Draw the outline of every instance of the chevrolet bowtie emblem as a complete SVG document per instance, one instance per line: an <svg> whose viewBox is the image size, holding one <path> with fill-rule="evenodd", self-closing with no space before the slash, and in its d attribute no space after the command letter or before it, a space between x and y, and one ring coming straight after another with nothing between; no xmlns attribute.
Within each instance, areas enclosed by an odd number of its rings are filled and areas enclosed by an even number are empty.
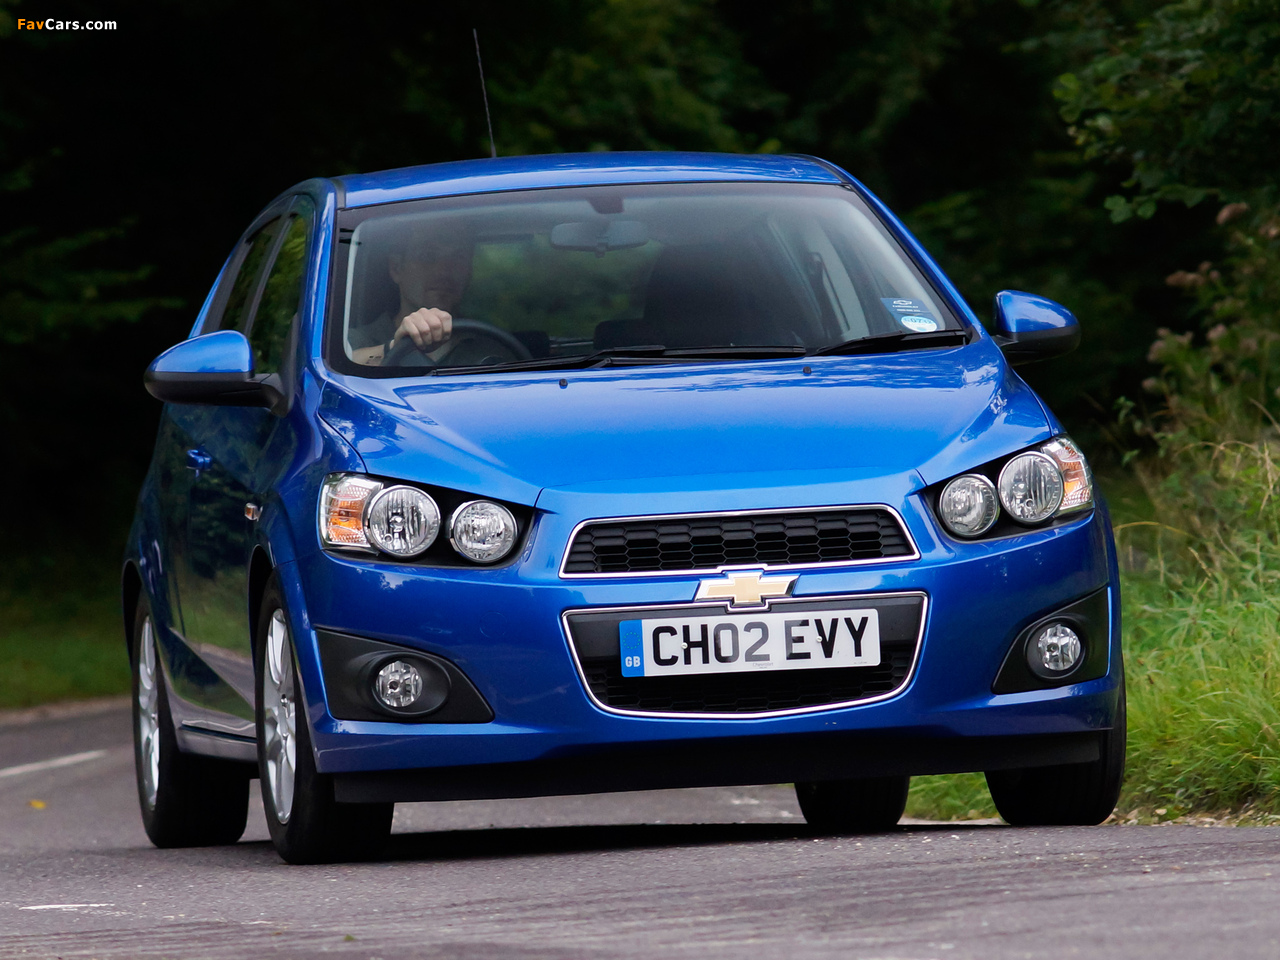
<svg viewBox="0 0 1280 960"><path fill-rule="evenodd" d="M798 575L764 576L761 570L729 571L723 579L701 581L694 600L729 600L731 606L759 606L767 599L783 597L789 594Z"/></svg>

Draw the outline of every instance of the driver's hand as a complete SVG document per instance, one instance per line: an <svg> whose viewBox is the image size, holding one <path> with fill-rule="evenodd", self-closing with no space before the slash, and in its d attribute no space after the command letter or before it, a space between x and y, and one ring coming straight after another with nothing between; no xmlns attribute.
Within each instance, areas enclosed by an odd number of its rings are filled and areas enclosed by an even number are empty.
<svg viewBox="0 0 1280 960"><path fill-rule="evenodd" d="M452 317L450 313L436 308L421 308L403 318L392 339L392 346L403 336L409 336L418 348L424 352L449 337L452 329Z"/></svg>

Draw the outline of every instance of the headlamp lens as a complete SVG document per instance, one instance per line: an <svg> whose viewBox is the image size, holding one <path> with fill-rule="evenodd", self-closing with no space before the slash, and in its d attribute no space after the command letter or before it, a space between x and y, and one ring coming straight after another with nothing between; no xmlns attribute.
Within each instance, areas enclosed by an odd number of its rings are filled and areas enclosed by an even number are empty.
<svg viewBox="0 0 1280 960"><path fill-rule="evenodd" d="M949 531L961 537L972 537L980 535L990 529L1000 514L995 487L987 477L977 474L966 474L950 481L942 490L938 503L940 517Z"/></svg>
<svg viewBox="0 0 1280 960"><path fill-rule="evenodd" d="M1062 503L1064 483L1062 472L1052 458L1040 452L1028 452L1012 458L1000 472L998 485L1000 500L1005 510L1016 520L1025 524L1040 523L1053 515Z"/></svg>
<svg viewBox="0 0 1280 960"><path fill-rule="evenodd" d="M399 558L413 557L425 551L435 539L440 527L440 514L437 504L428 494L414 487L397 485L385 489L376 494L369 503L365 520L366 531L371 542L384 552Z"/></svg>
<svg viewBox="0 0 1280 960"><path fill-rule="evenodd" d="M454 512L451 523L451 543L461 555L477 563L490 563L498 561L507 555L515 544L517 525L511 512L502 505L488 501L478 500L463 504Z"/></svg>

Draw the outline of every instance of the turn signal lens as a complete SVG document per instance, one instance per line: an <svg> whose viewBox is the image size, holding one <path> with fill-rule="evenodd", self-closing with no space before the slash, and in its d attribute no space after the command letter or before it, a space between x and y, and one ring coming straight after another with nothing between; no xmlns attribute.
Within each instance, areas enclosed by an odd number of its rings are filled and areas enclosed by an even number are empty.
<svg viewBox="0 0 1280 960"><path fill-rule="evenodd" d="M372 497L367 508L365 530L370 541L379 549L397 558L407 558L416 556L426 550L435 540L440 527L440 513L435 500L422 490L404 485L394 485L381 490Z"/></svg>
<svg viewBox="0 0 1280 960"><path fill-rule="evenodd" d="M1012 458L1001 470L998 483L1000 500L1005 510L1016 520L1025 524L1040 523L1053 515L1062 503L1064 483L1062 473L1054 459L1040 452L1028 452Z"/></svg>
<svg viewBox="0 0 1280 960"><path fill-rule="evenodd" d="M1069 437L1061 436L1039 448L1046 454L1053 458L1062 473L1063 483L1063 491L1062 502L1056 513L1061 514L1089 508L1094 501L1091 471L1083 454L1077 446Z"/></svg>
<svg viewBox="0 0 1280 960"><path fill-rule="evenodd" d="M977 474L966 474L951 481L944 487L938 501L939 514L948 530L960 537L976 537L989 530L999 516L999 507L995 486L987 477Z"/></svg>
<svg viewBox="0 0 1280 960"><path fill-rule="evenodd" d="M514 517L508 509L499 504L482 500L464 503L454 513L451 520L451 543L459 554L477 563L490 563L498 561L507 555L515 544L517 527Z"/></svg>
<svg viewBox="0 0 1280 960"><path fill-rule="evenodd" d="M369 500L382 488L383 484L359 475L335 474L325 480L321 491L319 524L321 539L326 546L341 548L370 549L371 545L364 529L364 513Z"/></svg>

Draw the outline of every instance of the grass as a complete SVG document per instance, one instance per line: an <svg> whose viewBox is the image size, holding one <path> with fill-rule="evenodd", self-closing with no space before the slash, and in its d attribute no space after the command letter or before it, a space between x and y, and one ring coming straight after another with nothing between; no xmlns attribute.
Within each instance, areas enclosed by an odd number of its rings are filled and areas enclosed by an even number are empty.
<svg viewBox="0 0 1280 960"><path fill-rule="evenodd" d="M9 562L0 592L0 709L19 708L45 703L128 693L130 678L120 616L115 564L82 555L19 557Z"/></svg>

